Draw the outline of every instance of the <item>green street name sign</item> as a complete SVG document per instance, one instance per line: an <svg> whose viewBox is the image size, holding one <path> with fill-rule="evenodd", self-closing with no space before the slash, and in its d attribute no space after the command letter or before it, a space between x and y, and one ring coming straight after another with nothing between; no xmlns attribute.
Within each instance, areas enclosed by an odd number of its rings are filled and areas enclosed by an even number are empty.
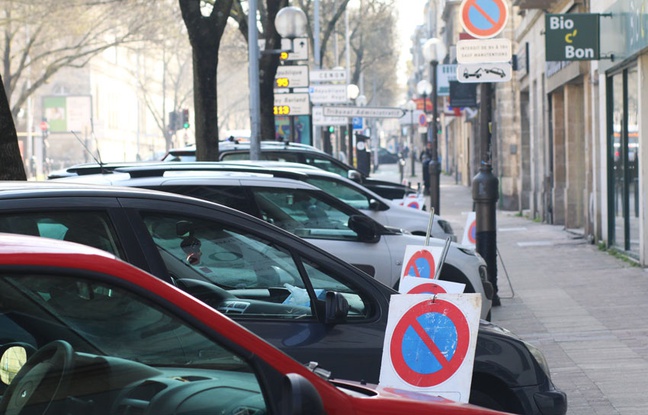
<svg viewBox="0 0 648 415"><path fill-rule="evenodd" d="M572 14L545 14L545 47L546 61L565 61L588 60L599 60L600 40L599 14L574 13Z"/></svg>

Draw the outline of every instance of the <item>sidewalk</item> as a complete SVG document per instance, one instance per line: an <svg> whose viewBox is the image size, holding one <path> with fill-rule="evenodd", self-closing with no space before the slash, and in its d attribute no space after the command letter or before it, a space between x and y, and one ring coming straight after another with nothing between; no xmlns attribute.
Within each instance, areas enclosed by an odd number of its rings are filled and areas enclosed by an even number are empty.
<svg viewBox="0 0 648 415"><path fill-rule="evenodd" d="M568 395L568 415L612 414L635 415L648 413L648 272L600 250L580 236L566 230L561 226L538 223L511 212L497 211L498 283L502 306L493 309L492 320L540 348L548 361L554 383ZM454 178L442 175L440 188L441 216L451 222L460 241L466 219L465 212L472 210L471 188L454 184ZM373 177L399 182L399 174L397 165L381 165ZM417 162L417 176L421 175Z"/></svg>

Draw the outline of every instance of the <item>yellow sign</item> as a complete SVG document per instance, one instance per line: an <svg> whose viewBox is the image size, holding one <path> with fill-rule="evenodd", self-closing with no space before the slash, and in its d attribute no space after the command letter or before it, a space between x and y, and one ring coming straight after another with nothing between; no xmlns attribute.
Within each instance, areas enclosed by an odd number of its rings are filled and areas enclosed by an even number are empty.
<svg viewBox="0 0 648 415"><path fill-rule="evenodd" d="M275 81L277 87L282 88L286 88L290 86L290 82L288 78L276 78Z"/></svg>
<svg viewBox="0 0 648 415"><path fill-rule="evenodd" d="M273 108L274 115L289 115L290 113L290 106L284 105L275 105Z"/></svg>

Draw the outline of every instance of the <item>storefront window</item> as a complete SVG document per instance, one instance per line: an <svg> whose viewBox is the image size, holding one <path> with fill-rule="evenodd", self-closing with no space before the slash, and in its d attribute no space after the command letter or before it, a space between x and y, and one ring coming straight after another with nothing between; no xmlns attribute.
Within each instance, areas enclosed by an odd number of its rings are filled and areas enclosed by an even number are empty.
<svg viewBox="0 0 648 415"><path fill-rule="evenodd" d="M610 147L612 165L609 172L611 179L610 200L613 226L611 230L610 241L611 245L630 253L639 254L639 202L638 173L639 153L638 106L638 94L639 84L637 67L635 66L611 76L611 101L610 105L611 115L609 119L611 124L608 130L611 134Z"/></svg>

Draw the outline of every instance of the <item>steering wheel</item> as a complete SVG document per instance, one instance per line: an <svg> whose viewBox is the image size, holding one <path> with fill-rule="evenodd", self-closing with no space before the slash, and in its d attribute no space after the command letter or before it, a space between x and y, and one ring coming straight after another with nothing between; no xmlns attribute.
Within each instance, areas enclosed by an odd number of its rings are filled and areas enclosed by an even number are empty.
<svg viewBox="0 0 648 415"><path fill-rule="evenodd" d="M56 340L38 349L19 371L7 388L0 402L0 415L11 415L46 414L54 401L64 396L68 389L72 370L73 348L67 341Z"/></svg>

